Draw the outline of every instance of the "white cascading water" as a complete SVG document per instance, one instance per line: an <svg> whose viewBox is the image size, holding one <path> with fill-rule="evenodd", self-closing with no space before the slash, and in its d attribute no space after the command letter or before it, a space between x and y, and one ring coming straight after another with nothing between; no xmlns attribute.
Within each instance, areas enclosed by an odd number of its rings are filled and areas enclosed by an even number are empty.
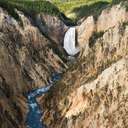
<svg viewBox="0 0 128 128"><path fill-rule="evenodd" d="M54 84L55 82L61 79L61 74L59 73L55 73L53 74L52 75L50 81L49 79L49 83L46 87L38 88L37 89L30 91L32 92L27 93L28 105L29 111L27 115L26 124L27 122L27 128L45 128L47 127L43 124L42 123L41 118L43 115L43 114L42 110L41 110L36 98L39 97L44 94L47 93Z"/></svg>
<svg viewBox="0 0 128 128"><path fill-rule="evenodd" d="M74 56L76 54L80 51L79 48L78 49L75 45L75 37L76 39L75 34L76 36L75 31L75 27L73 27L69 28L69 29L66 33L64 39L64 46L63 46L66 51L70 56Z"/></svg>

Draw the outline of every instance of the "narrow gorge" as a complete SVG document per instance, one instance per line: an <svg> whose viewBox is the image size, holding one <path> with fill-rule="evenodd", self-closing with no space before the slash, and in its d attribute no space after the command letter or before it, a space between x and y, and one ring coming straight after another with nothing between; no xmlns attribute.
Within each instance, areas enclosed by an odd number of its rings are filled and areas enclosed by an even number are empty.
<svg viewBox="0 0 128 128"><path fill-rule="evenodd" d="M37 102L36 98L48 92L50 89L54 84L54 82L58 81L59 79L60 81L61 76L60 78L61 74L56 73L55 72L52 76L51 80L50 80L48 85L45 87L40 88L32 90L32 91L27 94L28 103L29 109L29 111L27 115L27 121L26 119L27 125L27 127L30 128L46 128L45 124L42 124L42 122L40 120L43 115L43 111L42 113L43 110L41 110L39 104Z"/></svg>
<svg viewBox="0 0 128 128"><path fill-rule="evenodd" d="M9 0L4 0L8 3L7 7L3 1L0 1L0 128L128 128L128 0L110 3L99 1L93 5L83 5L78 8L75 8L71 14L74 16L74 11L76 17L80 19L76 22L75 16L73 20L67 18L68 14L60 12L62 5L56 1L54 3L58 8L55 7L51 1L46 1L42 4L38 3L43 1L33 1L34 5L29 2L23 3L19 0L19 4L15 0L9 3ZM40 11L33 11L34 6L38 9L37 4L41 6L46 3L46 7L40 9ZM71 6L72 1L66 3L64 7L68 8L68 4ZM15 9L11 11L8 7L12 7ZM80 17L80 8L82 11L82 17ZM96 13L93 8L99 9ZM52 12L48 10L52 8Z"/></svg>

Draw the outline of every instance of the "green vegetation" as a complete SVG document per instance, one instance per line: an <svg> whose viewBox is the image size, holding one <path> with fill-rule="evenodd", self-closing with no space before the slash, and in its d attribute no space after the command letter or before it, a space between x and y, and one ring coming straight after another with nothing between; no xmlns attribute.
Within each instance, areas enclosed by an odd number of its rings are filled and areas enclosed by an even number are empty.
<svg viewBox="0 0 128 128"><path fill-rule="evenodd" d="M122 0L53 0L50 2L46 0L10 0L0 0L0 6L1 6L9 11L8 12L16 18L18 17L15 11L15 8L24 12L29 15L31 14L43 12L48 14L50 15L54 15L66 19L66 20L67 22L71 22L75 23L79 20L84 17L86 17L90 15L94 15L96 17L100 14L103 9L107 7L109 3L116 4L118 3ZM72 20L67 19L64 15L68 16L67 17L71 19Z"/></svg>
<svg viewBox="0 0 128 128"><path fill-rule="evenodd" d="M95 41L99 38L103 36L104 32L102 31L100 32L94 32L93 34L89 40L89 47L92 47L95 43Z"/></svg>
<svg viewBox="0 0 128 128"><path fill-rule="evenodd" d="M53 0L53 3L58 7L60 11L64 13L67 17L71 18L74 22L76 22L82 18L91 15L95 16L95 18L100 14L102 10L108 6L110 4L117 4L121 2L122 0ZM126 1L128 0L123 0L125 1ZM66 2L61 2L64 1Z"/></svg>
<svg viewBox="0 0 128 128"><path fill-rule="evenodd" d="M0 0L0 6L4 8L4 9L8 11L8 13L16 19L19 19L19 17L16 12L15 9L22 11L26 14L30 16L34 16L34 14L41 13L41 12L44 13L51 15L56 16L60 18L62 20L68 25L74 25L74 23L71 19L67 18L63 13L62 14L56 5L48 1L44 0L34 0L36 1L32 0Z"/></svg>
<svg viewBox="0 0 128 128"><path fill-rule="evenodd" d="M53 3L58 7L61 12L62 12L68 17L75 21L75 22L84 17L91 15L98 15L102 10L103 9L110 3L113 1L111 0L68 0L68 2L62 2L59 0L54 0Z"/></svg>
<svg viewBox="0 0 128 128"><path fill-rule="evenodd" d="M113 5L114 4L117 4L121 2L123 0L112 0Z"/></svg>
<svg viewBox="0 0 128 128"><path fill-rule="evenodd" d="M45 0L32 1L30 0L0 0L0 6L4 8L12 15L16 18L17 16L15 12L15 9L17 9L21 11L22 11L27 14L31 14L43 12L51 15L59 16L60 14L59 10L56 6L49 2Z"/></svg>

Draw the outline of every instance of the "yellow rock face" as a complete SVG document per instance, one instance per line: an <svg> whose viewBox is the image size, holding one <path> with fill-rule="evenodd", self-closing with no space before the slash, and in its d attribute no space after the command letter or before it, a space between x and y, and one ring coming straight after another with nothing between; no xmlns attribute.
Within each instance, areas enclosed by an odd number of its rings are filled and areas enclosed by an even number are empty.
<svg viewBox="0 0 128 128"><path fill-rule="evenodd" d="M25 125L26 115L28 110L27 105L27 101L25 97L25 93L29 91L33 88L36 88L41 86L45 86L48 82L49 77L52 72L59 71L63 71L64 67L66 66L63 62L63 61L55 52L55 47L57 47L57 45L50 42L47 38L42 35L37 27L33 26L30 20L20 12L18 12L18 13L21 18L21 19L20 23L12 17L11 16L7 14L7 12L2 9L0 9L0 62L0 128L25 128L26 123Z"/></svg>
<svg viewBox="0 0 128 128"><path fill-rule="evenodd" d="M123 6L118 5L104 10L97 19L95 22L92 16L88 17L81 25L77 27L78 41L79 46L83 49L80 55L77 62L65 73L63 78L50 92L42 101L42 105L46 112L43 117L44 121L49 122L48 125L49 128L108 128L124 128L128 127L128 111L127 107L128 103L128 50L128 34L127 11ZM112 13L115 8L116 12L114 12L112 18ZM105 17L108 17L108 20L105 20Z"/></svg>

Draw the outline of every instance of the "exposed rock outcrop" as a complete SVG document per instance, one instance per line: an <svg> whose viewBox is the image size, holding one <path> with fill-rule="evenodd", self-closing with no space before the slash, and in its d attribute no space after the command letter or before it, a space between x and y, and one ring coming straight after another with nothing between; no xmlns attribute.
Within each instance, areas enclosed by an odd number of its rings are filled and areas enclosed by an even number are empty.
<svg viewBox="0 0 128 128"><path fill-rule="evenodd" d="M44 86L48 81L52 72L54 72L58 71L62 72L66 65L64 64L57 51L57 45L54 44L45 37L40 33L39 29L33 26L30 19L26 17L20 12L18 12L20 17L21 17L21 21L17 21L12 17L5 11L2 9L0 9L0 127L3 128L21 128L25 126L25 122L27 109L27 105L25 97L25 93L33 88L38 88L36 87Z"/></svg>
<svg viewBox="0 0 128 128"><path fill-rule="evenodd" d="M70 106L65 115L66 119L63 121L67 121L66 124L66 128L73 128L73 127L77 128L81 127L82 128L87 128L87 127L91 128L95 127L96 128L103 128L110 127L117 128L115 127L126 128L128 125L128 119L127 115L128 109L127 110L128 102L128 96L127 98L128 92L128 58L124 58L118 61L110 67L103 71L97 78L97 79L91 82L82 85L70 94L68 97L69 102L71 102ZM65 127L65 122L63 122L61 127Z"/></svg>
<svg viewBox="0 0 128 128"><path fill-rule="evenodd" d="M77 27L78 39L78 43L80 47L84 48L89 41L90 39L93 35L93 34L98 33L103 33L109 29L114 27L122 23L127 22L128 22L128 15L127 6L126 6L128 3L126 2L110 7L109 7L102 11L102 12L97 18L96 20L93 16L88 17L81 25Z"/></svg>
<svg viewBox="0 0 128 128"><path fill-rule="evenodd" d="M109 17L113 23L108 24L108 21L103 20L105 25L105 21L108 25L102 31L98 31L96 22L94 26L94 20L91 16L81 25L83 26L78 27L78 42L82 46L83 50L78 60L64 75L62 80L54 87L52 89L48 95L43 99L40 102L42 106L46 110L43 119L47 124L49 128L100 128L105 128L110 127L114 128L119 127L124 128L128 127L128 120L127 116L128 111L127 107L128 103L127 99L128 91L127 84L128 86L128 27L127 18L123 16L123 20L119 20L121 15L121 13L118 19L113 21L112 17ZM117 5L107 9L109 14L113 8L121 7L117 10L120 11L126 6ZM90 20L89 24L92 26L89 26L87 20ZM127 14L127 10L125 8L125 14ZM84 35L90 36L86 38ZM88 29L83 29L90 27ZM81 40L79 37L82 37ZM101 17L102 13L99 17ZM52 95L52 99L50 98Z"/></svg>
<svg viewBox="0 0 128 128"><path fill-rule="evenodd" d="M111 6L104 10L102 12L98 17L94 19L93 16L88 17L80 26L77 26L77 33L78 43L81 49L81 52L77 60L75 60L74 64L69 65L70 68L64 73L61 80L52 87L48 94L39 98L38 101L44 112L42 120L47 126L49 128L108 128L106 127L115 128L128 128L128 52L128 11L126 7L127 2L122 3L122 4ZM63 41L64 34L68 27L61 21L54 17L48 15L40 14L34 17L27 17L22 13L17 11L20 17L20 21L15 20L13 17L9 16L6 10L0 9L0 128L25 128L26 126L25 122L26 114L28 110L25 95L29 91L34 88L37 88L43 86L47 83L52 72L57 72L55 71L63 72L67 66L64 62L63 57L63 51L60 51L61 44ZM47 38L42 34L44 33L49 36Z"/></svg>
<svg viewBox="0 0 128 128"><path fill-rule="evenodd" d="M84 22L83 20L83 23L81 25L77 27L77 32L78 36L77 34L78 38L78 43L80 47L85 47L86 41L87 43L94 32L95 30L95 22L93 16L88 17Z"/></svg>
<svg viewBox="0 0 128 128"><path fill-rule="evenodd" d="M41 14L39 14L35 16L35 21L40 30L45 34L52 40L58 44L59 45L61 44L62 45L64 37L65 32L69 29L68 28L63 22L64 21L61 21L58 17L47 15L43 13Z"/></svg>

